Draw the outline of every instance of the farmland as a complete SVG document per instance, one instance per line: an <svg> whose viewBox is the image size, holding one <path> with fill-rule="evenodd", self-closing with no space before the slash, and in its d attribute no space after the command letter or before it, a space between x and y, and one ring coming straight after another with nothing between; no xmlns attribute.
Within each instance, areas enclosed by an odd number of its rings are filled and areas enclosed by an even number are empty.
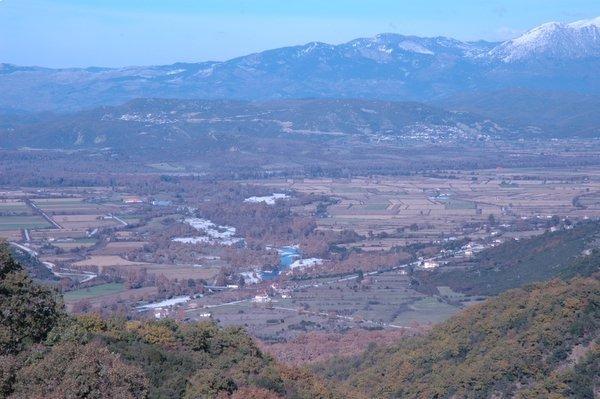
<svg viewBox="0 0 600 399"><path fill-rule="evenodd" d="M31 209L23 201L19 200L7 200L5 199L0 201L0 214L5 215L27 215L31 214Z"/></svg>
<svg viewBox="0 0 600 399"><path fill-rule="evenodd" d="M87 288L83 288L65 293L64 298L66 306L71 309L83 303L92 308L96 309L115 304L123 304L131 302L132 300L137 301L143 300L152 297L157 293L155 287L147 287L135 289L126 289L122 283L108 283Z"/></svg>
<svg viewBox="0 0 600 399"><path fill-rule="evenodd" d="M2 192L3 195L0 195L0 231L7 236L20 234L20 229L43 229L51 227L50 223L36 213L26 202L19 198L12 197L13 192Z"/></svg>
<svg viewBox="0 0 600 399"><path fill-rule="evenodd" d="M12 231L22 229L41 229L50 227L50 224L42 218L38 216L2 216L0 219L0 231Z"/></svg>
<svg viewBox="0 0 600 399"><path fill-rule="evenodd" d="M267 342L291 342L307 333L342 334L349 330L417 332L443 320L483 296L471 295L452 279L463 268L472 266L480 252L487 254L502 253L505 243L535 237L549 231L568 231L575 223L600 217L600 168L542 170L534 169L453 170L395 176L344 178L233 180L214 182L201 181L195 176L123 176L115 186L5 188L0 203L0 234L32 253L58 277L69 309L78 311L93 309L101 311L119 306L132 317L161 317L165 314L193 320L213 319L224 325L243 325L254 335ZM573 257L588 247L572 244L565 256ZM176 305L153 306L171 298L189 298ZM283 266L284 249L293 249L290 260ZM453 270L436 280L437 271ZM151 304L141 313L139 306ZM494 292L493 286L482 293Z"/></svg>
<svg viewBox="0 0 600 399"><path fill-rule="evenodd" d="M600 216L600 202L596 199L600 194L600 176L597 170L553 170L551 174L547 170L525 169L467 172L454 171L440 176L412 176L392 178L386 177L363 179L305 179L264 183L275 189L292 189L305 194L322 195L337 199L337 203L327 207L327 217L318 220L319 228L333 230L351 229L364 236L371 236L369 240L350 246L358 246L365 250L379 250L415 243L424 243L447 238L464 236L466 231L470 236L481 236L483 232L470 227L485 224L492 216L498 224L513 225L523 220L549 218L555 214L576 220Z"/></svg>
<svg viewBox="0 0 600 399"><path fill-rule="evenodd" d="M120 283L111 283L82 289L69 292L64 295L65 301L70 302L76 301L82 299L87 299L110 295L121 293L125 290L124 285Z"/></svg>
<svg viewBox="0 0 600 399"><path fill-rule="evenodd" d="M177 278L184 279L188 278L203 279L211 279L215 277L218 272L218 268L199 268L192 265L180 265L160 264L140 262L129 261L118 255L93 255L85 259L71 264L77 268L92 268L101 271L106 268L118 270L138 271L143 269L147 272L152 274L163 275L170 278Z"/></svg>

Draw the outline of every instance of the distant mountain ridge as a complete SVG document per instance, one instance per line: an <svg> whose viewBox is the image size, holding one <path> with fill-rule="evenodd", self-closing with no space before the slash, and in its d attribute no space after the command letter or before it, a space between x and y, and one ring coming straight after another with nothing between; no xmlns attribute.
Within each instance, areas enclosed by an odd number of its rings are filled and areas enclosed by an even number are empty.
<svg viewBox="0 0 600 399"><path fill-rule="evenodd" d="M533 29L518 38L503 43L465 42L445 37L425 38L392 34L383 34L336 45L315 42L304 45L269 50L221 62L179 63L163 66L112 68L76 68L54 69L0 64L0 109L39 111L72 111L106 105L117 105L136 98L158 98L268 100L290 98L358 98L403 101L432 101L446 98L460 93L503 90L514 88L551 91L568 91L600 95L600 30L597 18L568 24L550 23Z"/></svg>
<svg viewBox="0 0 600 399"><path fill-rule="evenodd" d="M199 151L222 150L242 146L253 149L263 140L305 141L316 142L359 140L369 142L414 137L419 140L453 139L482 140L490 137L511 135L515 132L490 120L465 112L452 112L440 108L413 102L394 102L363 100L324 99L302 100L276 100L265 102L225 100L137 99L120 106L99 108L63 115L44 114L8 117L0 125L0 147L9 148L27 147L53 149L96 149L109 148L130 153L142 150L155 151L166 149L186 151L193 148Z"/></svg>
<svg viewBox="0 0 600 399"><path fill-rule="evenodd" d="M443 108L472 113L492 119L501 124L519 126L525 130L541 132L550 137L600 137L600 95L585 94L569 92L515 89L497 91L460 93L438 102Z"/></svg>

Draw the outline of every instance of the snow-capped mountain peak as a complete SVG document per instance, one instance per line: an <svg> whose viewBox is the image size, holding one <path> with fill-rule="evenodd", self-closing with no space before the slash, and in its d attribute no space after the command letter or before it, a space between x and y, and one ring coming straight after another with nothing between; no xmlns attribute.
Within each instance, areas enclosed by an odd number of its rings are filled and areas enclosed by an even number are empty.
<svg viewBox="0 0 600 399"><path fill-rule="evenodd" d="M532 29L516 38L503 43L491 51L490 55L505 62L513 62L524 61L532 59L547 58L555 59L595 57L600 56L600 17L594 19L584 20L568 23L552 22L546 23Z"/></svg>
<svg viewBox="0 0 600 399"><path fill-rule="evenodd" d="M0 109L19 109L41 111L68 111L105 105L120 104L131 99L149 97L174 98L222 98L252 100L266 100L288 98L371 98L391 100L437 101L465 91L503 90L513 88L553 91L570 90L597 95L600 90L600 17L568 23L554 22L541 25L516 38L503 43L480 41L463 41L443 36L429 37L386 33L337 44L316 42L267 50L222 61L116 68L70 68L56 69L0 64Z"/></svg>
<svg viewBox="0 0 600 399"><path fill-rule="evenodd" d="M580 29L589 27L593 27L600 28L600 17L596 17L596 18L577 21L574 22L567 25L569 26L576 29Z"/></svg>

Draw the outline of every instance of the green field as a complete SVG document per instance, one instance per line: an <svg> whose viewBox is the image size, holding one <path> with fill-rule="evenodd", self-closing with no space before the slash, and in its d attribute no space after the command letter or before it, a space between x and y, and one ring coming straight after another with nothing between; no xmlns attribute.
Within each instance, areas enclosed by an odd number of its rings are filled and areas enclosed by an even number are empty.
<svg viewBox="0 0 600 399"><path fill-rule="evenodd" d="M123 216L119 215L120 218L127 222L132 224L140 222L142 220L142 216L136 215L125 215Z"/></svg>
<svg viewBox="0 0 600 399"><path fill-rule="evenodd" d="M126 290L123 283L109 283L91 287L68 292L64 293L64 298L66 302L70 302L79 300L84 299L89 299L113 294L117 294Z"/></svg>
<svg viewBox="0 0 600 399"><path fill-rule="evenodd" d="M33 200L34 204L44 211L50 214L94 214L111 212L112 211L103 204L93 203L84 201L82 198L45 198L43 199L37 199Z"/></svg>
<svg viewBox="0 0 600 399"><path fill-rule="evenodd" d="M90 247L96 244L97 240L93 238L77 238L71 241L60 241L54 242L55 246L65 249L70 249L78 247L83 247L85 248Z"/></svg>
<svg viewBox="0 0 600 399"><path fill-rule="evenodd" d="M54 199L37 199L33 201L38 207L46 211L63 210L65 209L94 208L94 204L86 203L80 198L62 198L58 199L52 198Z"/></svg>
<svg viewBox="0 0 600 399"><path fill-rule="evenodd" d="M445 209L450 210L471 209L476 209L477 207L475 203L470 201L458 200L450 200L444 204L445 208Z"/></svg>
<svg viewBox="0 0 600 399"><path fill-rule="evenodd" d="M385 211L389 205L389 203L369 203L363 206L360 206L360 209L370 211Z"/></svg>
<svg viewBox="0 0 600 399"><path fill-rule="evenodd" d="M47 228L51 226L46 220L39 216L0 216L0 231L16 230L23 229L28 229Z"/></svg>
<svg viewBox="0 0 600 399"><path fill-rule="evenodd" d="M0 202L0 214L31 214L31 210L25 203L21 202L10 202L4 203Z"/></svg>
<svg viewBox="0 0 600 399"><path fill-rule="evenodd" d="M433 297L424 297L417 300L408 306L408 309L397 316L394 321L396 324L403 325L409 325L413 322L424 324L431 323L437 323L445 320L457 312L459 308L445 303Z"/></svg>
<svg viewBox="0 0 600 399"><path fill-rule="evenodd" d="M453 291L450 287L446 286L438 286L437 289L440 295L447 298L457 300L464 299L465 295L464 294Z"/></svg>
<svg viewBox="0 0 600 399"><path fill-rule="evenodd" d="M149 164L148 166L155 169L163 171L172 172L185 171L185 168L181 166L174 165L167 163L156 163L154 164Z"/></svg>
<svg viewBox="0 0 600 399"><path fill-rule="evenodd" d="M34 203L39 206L43 205L47 206L58 205L66 205L79 204L84 203L84 202L82 198L44 198L42 199L37 199L33 200Z"/></svg>

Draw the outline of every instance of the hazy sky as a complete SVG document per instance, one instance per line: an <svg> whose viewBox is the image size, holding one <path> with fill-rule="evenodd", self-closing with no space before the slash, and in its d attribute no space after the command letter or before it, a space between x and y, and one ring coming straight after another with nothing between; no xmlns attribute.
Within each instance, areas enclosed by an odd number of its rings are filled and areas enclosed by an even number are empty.
<svg viewBox="0 0 600 399"><path fill-rule="evenodd" d="M72 66L110 66L168 64L179 61L188 62L225 59L266 49L315 41L338 43L383 32L433 36L443 35L465 40L504 40L541 23L551 21L570 21L600 16L600 0L450 0L219 0L0 0L0 62L57 67Z"/></svg>

